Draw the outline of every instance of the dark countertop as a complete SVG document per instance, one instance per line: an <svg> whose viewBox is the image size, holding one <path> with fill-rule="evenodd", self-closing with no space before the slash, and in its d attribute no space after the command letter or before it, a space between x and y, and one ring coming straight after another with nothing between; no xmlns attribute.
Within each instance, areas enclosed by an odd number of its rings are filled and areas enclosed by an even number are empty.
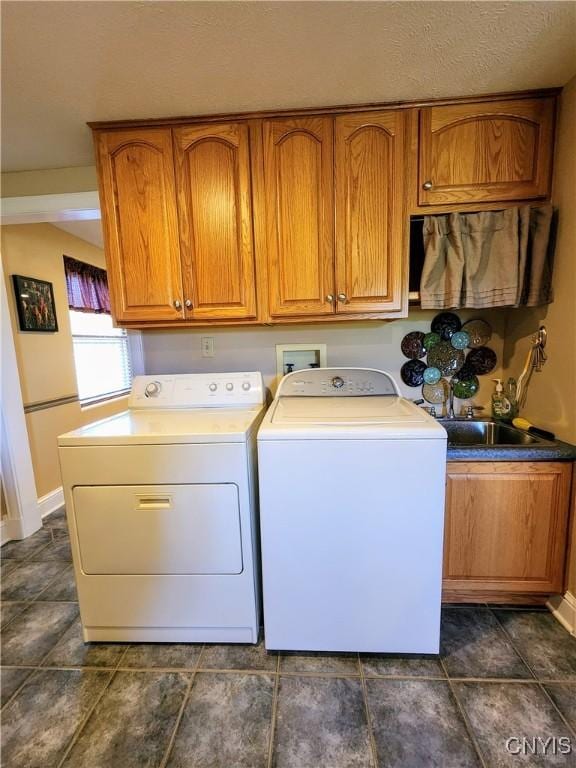
<svg viewBox="0 0 576 768"><path fill-rule="evenodd" d="M447 453L447 461L525 461L529 462L540 461L576 461L576 446L558 440L550 441L541 440L540 442L529 446L484 445L470 446L454 445L448 444Z"/></svg>

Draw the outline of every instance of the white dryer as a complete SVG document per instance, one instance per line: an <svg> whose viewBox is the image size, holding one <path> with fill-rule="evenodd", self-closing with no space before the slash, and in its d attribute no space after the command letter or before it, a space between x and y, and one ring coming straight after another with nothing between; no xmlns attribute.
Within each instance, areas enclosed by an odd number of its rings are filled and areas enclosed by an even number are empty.
<svg viewBox="0 0 576 768"><path fill-rule="evenodd" d="M257 642L259 629L259 597L256 504L256 432L264 412L264 393L261 373L231 373L147 376L135 377L129 403L129 410L58 437L59 453L84 637L85 641Z"/></svg>
<svg viewBox="0 0 576 768"><path fill-rule="evenodd" d="M267 649L376 652L437 653L439 646L446 448L447 432L425 412L401 396L390 374L372 369L341 368L298 371L285 376L258 433L261 542L262 551L265 641Z"/></svg>

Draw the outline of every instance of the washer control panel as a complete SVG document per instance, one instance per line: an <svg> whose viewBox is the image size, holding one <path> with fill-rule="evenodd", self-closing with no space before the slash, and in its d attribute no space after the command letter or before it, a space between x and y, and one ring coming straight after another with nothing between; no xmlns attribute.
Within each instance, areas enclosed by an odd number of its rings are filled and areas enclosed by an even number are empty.
<svg viewBox="0 0 576 768"><path fill-rule="evenodd" d="M317 397L322 396L336 396L399 395L398 387L390 374L376 369L352 368L320 368L298 371L288 374L282 379L276 397L303 396Z"/></svg>
<svg viewBox="0 0 576 768"><path fill-rule="evenodd" d="M234 372L233 373L187 374L147 376L138 376L134 378L129 403L129 408L182 408L251 406L264 404L265 396L262 375L258 372Z"/></svg>

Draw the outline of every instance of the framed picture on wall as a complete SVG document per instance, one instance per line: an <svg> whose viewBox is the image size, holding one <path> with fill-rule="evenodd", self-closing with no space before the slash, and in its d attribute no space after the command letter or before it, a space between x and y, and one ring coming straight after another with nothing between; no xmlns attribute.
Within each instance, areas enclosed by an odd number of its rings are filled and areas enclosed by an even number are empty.
<svg viewBox="0 0 576 768"><path fill-rule="evenodd" d="M56 332L58 329L52 283L34 278L17 275L12 275L19 321L20 330L26 332Z"/></svg>

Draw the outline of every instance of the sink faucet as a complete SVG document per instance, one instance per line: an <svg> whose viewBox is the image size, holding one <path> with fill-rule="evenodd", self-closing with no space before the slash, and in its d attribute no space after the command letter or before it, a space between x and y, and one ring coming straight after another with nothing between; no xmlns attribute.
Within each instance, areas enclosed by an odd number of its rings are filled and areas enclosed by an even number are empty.
<svg viewBox="0 0 576 768"><path fill-rule="evenodd" d="M472 404L469 404L466 409L466 418L469 419L473 419L474 417L474 411L482 411L484 410L484 406L480 406Z"/></svg>
<svg viewBox="0 0 576 768"><path fill-rule="evenodd" d="M446 418L449 419L454 419L456 418L454 410L454 384L452 380L450 380L449 385L449 391L448 406Z"/></svg>
<svg viewBox="0 0 576 768"><path fill-rule="evenodd" d="M449 394L446 418L452 420L457 418L454 409L454 385L453 380L450 380L449 385ZM466 409L466 419L474 419L474 411L480 411L484 410L484 406L480 406L470 403Z"/></svg>

